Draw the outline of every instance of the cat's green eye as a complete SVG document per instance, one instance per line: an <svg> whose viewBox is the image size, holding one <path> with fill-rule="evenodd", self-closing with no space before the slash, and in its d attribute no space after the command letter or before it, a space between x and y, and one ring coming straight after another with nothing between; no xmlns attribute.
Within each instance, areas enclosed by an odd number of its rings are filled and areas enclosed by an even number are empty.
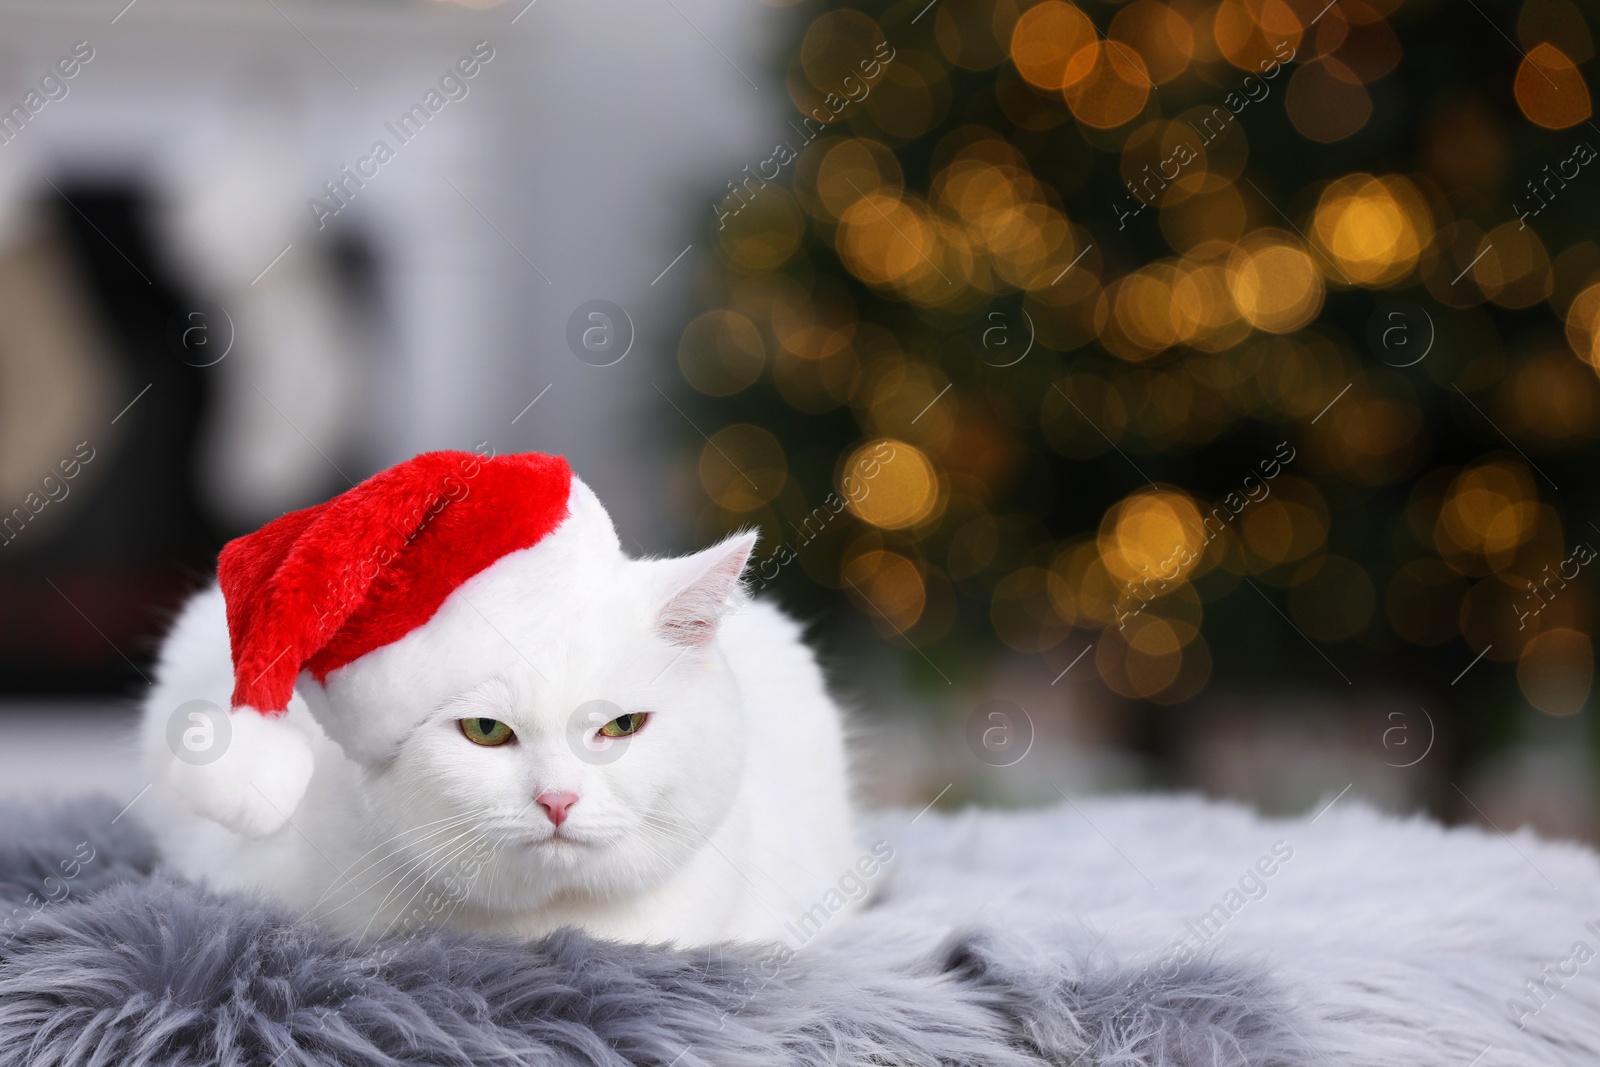
<svg viewBox="0 0 1600 1067"><path fill-rule="evenodd" d="M648 717L648 713L642 712L626 713L614 719L602 726L598 732L603 736L613 738L624 737L635 733L643 726Z"/></svg>
<svg viewBox="0 0 1600 1067"><path fill-rule="evenodd" d="M514 739L515 734L507 724L491 718L478 717L459 720L461 731L467 739L478 745L491 747L505 744Z"/></svg>

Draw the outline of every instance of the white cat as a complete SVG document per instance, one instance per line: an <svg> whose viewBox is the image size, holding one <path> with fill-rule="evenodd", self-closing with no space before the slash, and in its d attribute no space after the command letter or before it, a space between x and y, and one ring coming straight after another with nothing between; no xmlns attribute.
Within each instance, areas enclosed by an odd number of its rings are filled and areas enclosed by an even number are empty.
<svg viewBox="0 0 1600 1067"><path fill-rule="evenodd" d="M260 837L243 836L195 812L173 738L190 700L227 708L235 685L223 594L216 585L192 598L166 640L142 725L142 754L155 787L137 810L171 871L222 890L256 890L339 929L376 937L434 924L528 939L571 924L606 938L700 944L728 938L794 942L794 922L825 900L862 854L853 832L841 716L796 625L773 606L745 598L738 580L756 540L748 533L679 560L633 560L623 554L594 494L573 477L572 506L588 525L571 518L533 548L515 554L454 590L421 634L411 633L367 656L401 695L417 691L405 673L436 654L439 633L468 643L475 653L450 659L495 665L473 683L427 702L398 741L371 752L357 723L326 710L341 684L337 670L323 684L302 673L286 719L309 735L315 763L305 793L282 826ZM234 746L254 743L242 720L256 716L235 712Z"/></svg>

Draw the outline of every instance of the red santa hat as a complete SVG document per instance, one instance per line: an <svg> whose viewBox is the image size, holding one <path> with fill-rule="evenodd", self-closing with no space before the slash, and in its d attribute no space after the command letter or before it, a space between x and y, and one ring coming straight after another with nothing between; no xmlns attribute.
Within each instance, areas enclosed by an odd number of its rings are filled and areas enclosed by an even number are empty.
<svg viewBox="0 0 1600 1067"><path fill-rule="evenodd" d="M221 759L201 767L183 767L175 783L194 809L241 833L256 835L275 831L288 819L310 780L312 762L308 734L286 719L297 681L320 726L355 759L375 759L431 706L504 664L508 641L486 641L461 619L476 615L494 629L464 594L503 573L526 595L528 581L551 580L572 551L620 554L614 529L597 499L572 473L563 457L529 453L485 458L468 452L425 453L374 476L328 502L289 514L224 546L217 575L225 603L234 672L230 744Z"/></svg>

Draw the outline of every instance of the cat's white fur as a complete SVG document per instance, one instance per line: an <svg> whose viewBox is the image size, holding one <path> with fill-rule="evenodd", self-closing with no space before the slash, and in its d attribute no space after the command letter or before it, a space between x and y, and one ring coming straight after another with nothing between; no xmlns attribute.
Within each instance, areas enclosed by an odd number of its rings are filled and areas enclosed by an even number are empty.
<svg viewBox="0 0 1600 1067"><path fill-rule="evenodd" d="M746 535L681 560L631 560L618 552L548 551L465 582L426 627L364 658L356 678L399 677L441 650L426 643L471 640L458 659L492 666L479 681L430 704L397 739L373 745L360 718L327 706L341 672L324 689L302 675L288 718L311 737L315 771L287 824L263 837L243 837L194 812L177 789L168 722L181 705L196 698L226 709L233 684L223 597L215 586L194 596L166 640L142 729L143 757L154 786L137 810L171 871L224 890L256 890L341 929L375 937L437 924L527 938L570 924L615 939L699 944L725 939L796 940L794 922L821 902L837 900L836 886L861 855L853 833L842 719L797 625L773 606L744 598L735 583L754 542ZM652 717L627 741L595 740L594 700ZM514 744L483 748L464 738L457 721L479 716L503 720L518 733ZM535 796L550 789L580 793L558 835ZM701 642L683 640L685 627L700 627ZM232 743L249 744L248 724Z"/></svg>

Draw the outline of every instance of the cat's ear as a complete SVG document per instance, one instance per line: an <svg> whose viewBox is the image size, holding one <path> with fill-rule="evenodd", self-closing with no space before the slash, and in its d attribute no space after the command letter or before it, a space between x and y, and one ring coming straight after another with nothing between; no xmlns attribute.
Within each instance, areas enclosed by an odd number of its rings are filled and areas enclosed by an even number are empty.
<svg viewBox="0 0 1600 1067"><path fill-rule="evenodd" d="M742 592L738 581L760 535L755 530L734 535L715 545L691 556L656 562L658 606L655 626L658 633L671 643L687 647L705 646L714 638L721 618L736 607Z"/></svg>

